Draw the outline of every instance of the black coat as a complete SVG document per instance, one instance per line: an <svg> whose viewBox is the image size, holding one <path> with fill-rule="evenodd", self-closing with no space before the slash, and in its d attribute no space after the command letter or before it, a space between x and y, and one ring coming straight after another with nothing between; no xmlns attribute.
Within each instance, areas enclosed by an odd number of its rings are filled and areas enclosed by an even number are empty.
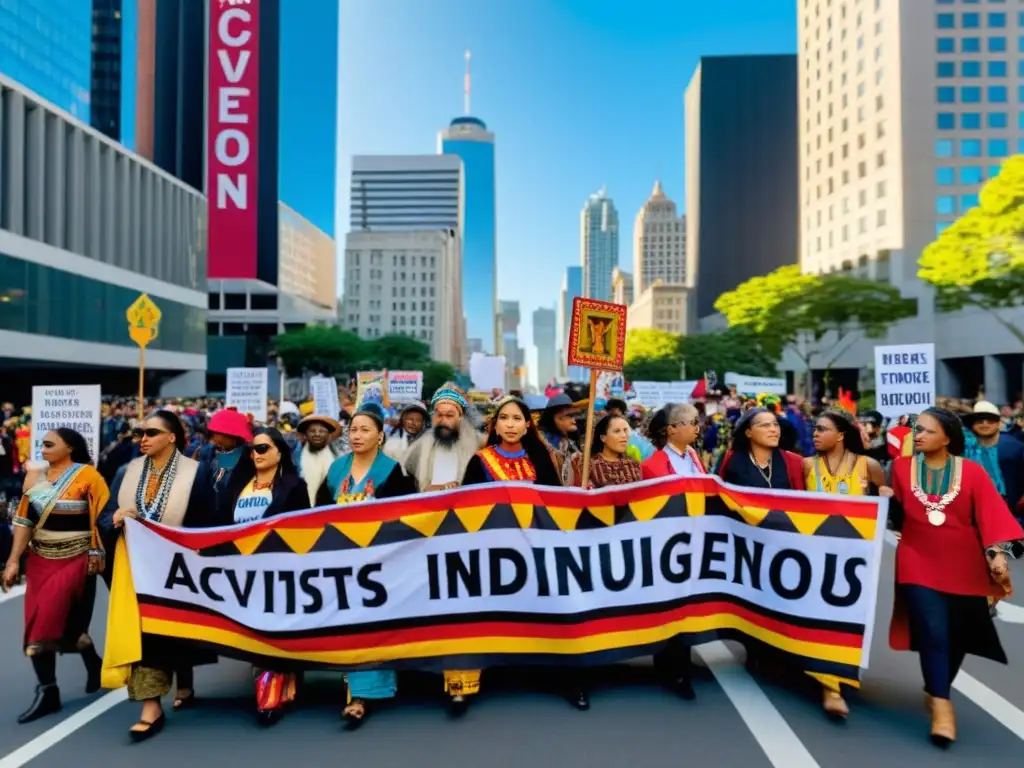
<svg viewBox="0 0 1024 768"><path fill-rule="evenodd" d="M264 512L263 519L284 513L309 509L310 506L306 482L296 474L285 474L276 480L271 492L271 503ZM233 479L226 493L220 495L216 513L217 525L233 525L235 504L248 481L244 484Z"/></svg>

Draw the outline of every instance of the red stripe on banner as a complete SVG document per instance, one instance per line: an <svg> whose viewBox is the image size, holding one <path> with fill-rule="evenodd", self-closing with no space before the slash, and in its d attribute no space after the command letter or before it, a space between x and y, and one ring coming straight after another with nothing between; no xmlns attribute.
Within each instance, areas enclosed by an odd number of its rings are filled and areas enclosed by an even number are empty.
<svg viewBox="0 0 1024 768"><path fill-rule="evenodd" d="M485 637L531 637L549 639L565 639L647 629L688 618L695 618L718 614L732 614L772 632L800 641L852 648L860 648L864 639L858 634L798 627L784 621L765 617L729 602L713 601L659 613L600 619L573 625L513 622L469 622L457 624L441 624L348 635L292 638L265 635L225 617L199 611L140 603L140 614L144 618L199 625L235 632L293 652L345 650L405 644L427 641Z"/></svg>
<svg viewBox="0 0 1024 768"><path fill-rule="evenodd" d="M193 550L205 549L274 529L319 529L334 522L388 522L410 514L500 504L525 504L560 507L619 506L656 497L700 493L710 496L727 496L742 506L786 511L868 519L876 518L878 501L869 497L825 496L803 492L770 493L724 485L715 476L664 478L632 486L586 492L575 489L563 489L497 484L469 487L448 492L361 503L278 517L248 525L207 531L166 528L143 522L163 538Z"/></svg>

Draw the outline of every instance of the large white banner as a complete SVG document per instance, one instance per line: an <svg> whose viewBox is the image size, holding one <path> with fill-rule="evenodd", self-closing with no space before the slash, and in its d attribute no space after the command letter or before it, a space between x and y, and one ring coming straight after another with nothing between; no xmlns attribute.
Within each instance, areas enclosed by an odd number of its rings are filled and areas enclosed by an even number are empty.
<svg viewBox="0 0 1024 768"><path fill-rule="evenodd" d="M98 456L100 448L101 387L97 385L76 385L72 386L33 386L32 391L31 449L31 461L42 461L42 442L46 432L60 428L72 428L85 438L94 464Z"/></svg>
<svg viewBox="0 0 1024 768"><path fill-rule="evenodd" d="M935 346L932 342L919 344L875 346L876 410L885 417L894 418L909 414L916 414L935 405Z"/></svg>
<svg viewBox="0 0 1024 768"><path fill-rule="evenodd" d="M333 419L339 418L340 410L340 404L337 381L332 377L317 376L310 379L310 388L314 404L314 414L328 416Z"/></svg>
<svg viewBox="0 0 1024 768"><path fill-rule="evenodd" d="M727 372L725 376L725 386L735 386L738 393L754 396L761 394L787 395L786 381L784 378L747 376L735 373Z"/></svg>
<svg viewBox="0 0 1024 768"><path fill-rule="evenodd" d="M227 375L226 396L225 401L227 406L236 408L240 413L251 413L255 421L265 423L268 417L268 370L264 368L227 368Z"/></svg>

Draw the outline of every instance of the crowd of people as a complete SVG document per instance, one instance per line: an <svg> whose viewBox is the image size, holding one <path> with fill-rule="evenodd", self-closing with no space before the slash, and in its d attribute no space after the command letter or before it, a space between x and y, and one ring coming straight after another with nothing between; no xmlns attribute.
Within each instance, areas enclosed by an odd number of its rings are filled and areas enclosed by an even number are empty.
<svg viewBox="0 0 1024 768"><path fill-rule="evenodd" d="M446 384L426 403L411 403L392 413L373 402L338 414L283 414L273 408L264 426L214 400L156 403L140 420L131 403L108 401L102 425L103 448L94 467L83 436L70 429L56 429L42 437L43 466L30 467L23 446L26 419L5 406L5 434L0 437L0 480L8 500L23 494L12 511L3 588L26 579L24 649L38 677L35 699L18 721L31 722L61 709L54 654L79 653L88 671L87 691L99 690L100 657L88 633L98 577L110 583L116 544L128 517L184 528L243 524L286 512L498 482L526 482L551 486L599 488L671 476L717 475L730 484L755 488L890 497L890 525L898 535L895 608L890 631L893 648L918 652L931 718L930 739L945 746L958 736L949 689L967 653L1007 662L992 619L995 602L1012 593L1007 559L1020 554L1024 461L1024 436L1013 414L982 400L965 410L938 406L888 424L877 411L853 412L824 402L815 408L795 397L742 398L735 391L648 411L613 398L596 415L589 468L583 466L583 409L566 393L555 394L537 411L515 393L478 410L454 384ZM127 694L142 708L130 736L139 742L160 733L167 720L160 701L173 690L173 710L195 705L194 669L217 659L179 641L146 635L141 660L130 671ZM397 695L400 683L395 671L384 668L345 674L347 696L341 715L350 728L362 726L378 704ZM263 724L275 723L301 692L301 673L291 669L255 669L255 711ZM683 699L693 699L690 649L682 635L669 642L653 659L661 681ZM454 713L461 713L481 688L483 670L456 669L443 673L443 690ZM839 680L812 674L825 715L837 720L851 712ZM590 708L589 670L573 667L562 674L565 697L580 710ZM753 669L766 662L765 649L750 639L746 650Z"/></svg>

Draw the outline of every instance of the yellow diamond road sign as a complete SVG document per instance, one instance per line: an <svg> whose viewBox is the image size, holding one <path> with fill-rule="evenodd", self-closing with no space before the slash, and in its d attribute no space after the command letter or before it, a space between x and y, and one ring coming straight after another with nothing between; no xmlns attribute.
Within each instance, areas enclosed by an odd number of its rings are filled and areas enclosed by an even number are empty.
<svg viewBox="0 0 1024 768"><path fill-rule="evenodd" d="M162 314L160 310L154 302L149 298L147 294L142 294L129 307L126 314L129 326L136 328L155 329L159 324Z"/></svg>

